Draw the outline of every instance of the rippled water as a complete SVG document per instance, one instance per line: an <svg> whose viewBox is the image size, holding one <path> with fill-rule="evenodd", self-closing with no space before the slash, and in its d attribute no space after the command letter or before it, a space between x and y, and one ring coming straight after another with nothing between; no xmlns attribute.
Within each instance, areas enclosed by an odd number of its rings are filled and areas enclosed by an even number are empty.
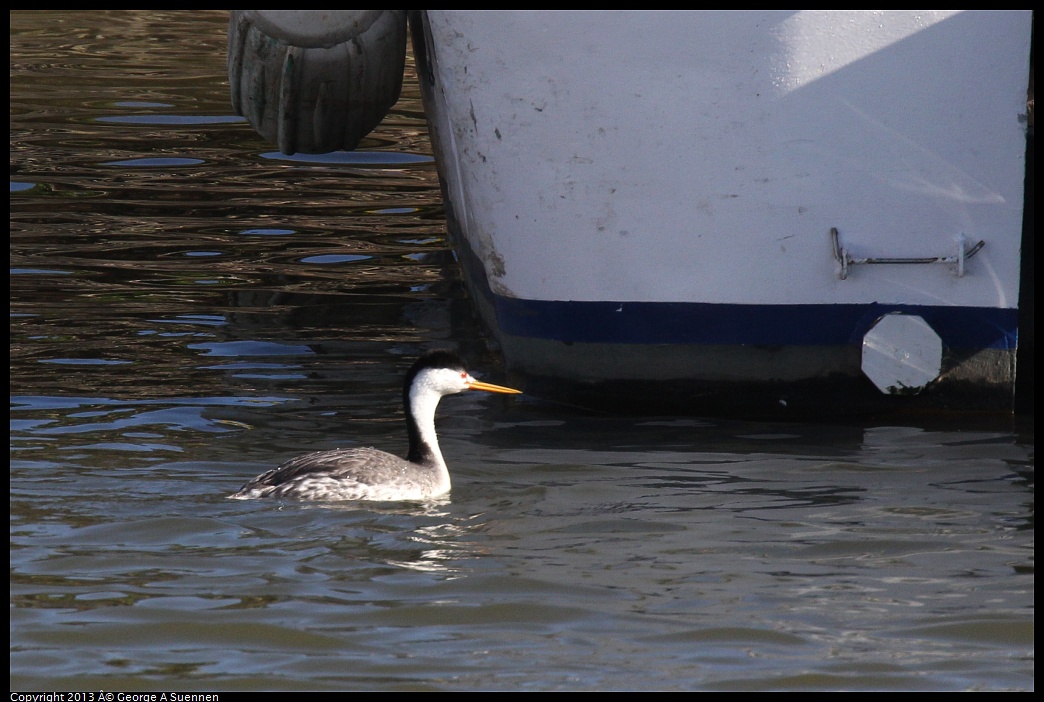
<svg viewBox="0 0 1044 702"><path fill-rule="evenodd" d="M11 18L11 685L14 690L137 690L372 689L376 690L801 689L1033 690L1033 421L930 426L767 424L708 419L592 416L530 398L456 396L443 401L439 428L456 483L451 498L432 505L319 505L225 500L243 481L302 450L360 443L404 449L398 386L405 367L425 347L455 346L493 382L504 380L472 316L445 242L439 192L417 93L411 82L391 117L354 153L318 159L280 157L231 112L224 73L225 12L12 12Z"/></svg>

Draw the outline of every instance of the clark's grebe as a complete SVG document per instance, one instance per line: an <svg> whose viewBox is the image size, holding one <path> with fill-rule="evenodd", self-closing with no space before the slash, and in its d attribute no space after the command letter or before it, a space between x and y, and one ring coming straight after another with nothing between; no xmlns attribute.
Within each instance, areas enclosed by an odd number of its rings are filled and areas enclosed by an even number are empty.
<svg viewBox="0 0 1044 702"><path fill-rule="evenodd" d="M413 364L405 378L403 398L409 441L409 451L406 459L372 448L339 449L309 453L290 460L250 481L230 497L236 499L271 497L285 497L309 500L421 500L446 494L451 488L450 476L437 441L434 418L437 405L443 396L469 390L480 390L497 393L518 394L522 391L478 381L469 374L462 359L452 352L438 350L426 353Z"/></svg>

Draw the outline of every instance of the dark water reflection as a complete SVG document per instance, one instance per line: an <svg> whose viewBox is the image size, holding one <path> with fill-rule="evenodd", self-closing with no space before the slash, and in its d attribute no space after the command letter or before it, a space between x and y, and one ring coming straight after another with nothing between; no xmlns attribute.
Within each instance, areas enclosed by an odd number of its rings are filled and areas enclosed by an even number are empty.
<svg viewBox="0 0 1044 702"><path fill-rule="evenodd" d="M399 379L414 355L431 346L457 346L495 382L500 373L471 314L445 241L439 191L415 84L408 82L392 115L354 154L283 159L230 112L224 64L225 12L12 12L11 17L11 689L947 689L1033 689L1033 439L1031 426L834 426L583 415L530 398L457 397L446 399L439 424L456 482L452 498L432 505L303 505L225 501L245 479L302 450L360 443L403 449Z"/></svg>

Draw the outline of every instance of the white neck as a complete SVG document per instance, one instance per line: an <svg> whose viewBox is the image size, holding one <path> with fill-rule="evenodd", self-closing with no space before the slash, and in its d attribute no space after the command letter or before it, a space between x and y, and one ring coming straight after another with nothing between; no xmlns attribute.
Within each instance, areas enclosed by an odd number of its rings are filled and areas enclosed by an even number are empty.
<svg viewBox="0 0 1044 702"><path fill-rule="evenodd" d="M428 383L415 383L410 392L410 410L416 423L419 439L429 448L436 468L448 487L450 479L448 469L440 449L435 428L435 412L442 395L432 388Z"/></svg>

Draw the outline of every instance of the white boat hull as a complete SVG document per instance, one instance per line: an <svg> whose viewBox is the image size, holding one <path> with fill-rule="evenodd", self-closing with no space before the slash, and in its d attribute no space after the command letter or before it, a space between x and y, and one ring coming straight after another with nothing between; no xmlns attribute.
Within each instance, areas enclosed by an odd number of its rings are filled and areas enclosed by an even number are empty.
<svg viewBox="0 0 1044 702"><path fill-rule="evenodd" d="M788 412L894 407L1010 408L1014 382L1026 144L1026 100L1031 18L1029 12L429 12L414 18L415 52L445 194L449 225L479 306L510 367L584 401L627 405L644 398L665 409L713 410L727 404ZM895 314L918 316L940 340L939 373L919 386L870 382L865 365L867 337L882 317ZM892 353L898 367L916 343L897 330Z"/></svg>
<svg viewBox="0 0 1044 702"><path fill-rule="evenodd" d="M511 370L528 377L527 390L555 392L577 403L657 411L817 414L884 409L1011 410L1015 381L1026 168L1031 11L847 11L667 12L431 11L410 11L416 61L445 202L448 227L475 302ZM398 94L405 11L233 11L229 74L236 107L287 150L351 149Z"/></svg>

